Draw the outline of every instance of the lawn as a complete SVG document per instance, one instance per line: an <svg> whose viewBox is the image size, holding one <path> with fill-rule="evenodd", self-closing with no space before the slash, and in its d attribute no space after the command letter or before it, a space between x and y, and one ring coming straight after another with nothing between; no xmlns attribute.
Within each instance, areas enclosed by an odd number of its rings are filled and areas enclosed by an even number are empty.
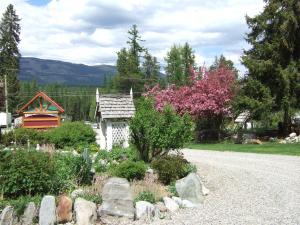
<svg viewBox="0 0 300 225"><path fill-rule="evenodd" d="M222 143L218 143L208 144L209 143L202 144L196 143L192 143L185 146L187 148L199 150L207 150L226 151L241 152L271 154L293 155L300 156L300 143L294 144L287 144L269 143L265 143L261 145L245 144Z"/></svg>

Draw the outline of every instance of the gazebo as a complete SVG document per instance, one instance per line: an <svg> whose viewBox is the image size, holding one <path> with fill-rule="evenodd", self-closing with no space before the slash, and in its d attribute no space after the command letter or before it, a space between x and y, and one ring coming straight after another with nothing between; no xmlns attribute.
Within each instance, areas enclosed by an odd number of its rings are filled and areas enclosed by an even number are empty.
<svg viewBox="0 0 300 225"><path fill-rule="evenodd" d="M129 121L134 115L135 111L135 107L133 102L133 98L132 89L128 95L124 94L101 94L100 96L98 89L96 91L96 110L95 114L97 121L97 127L96 131L97 135L96 139L101 149L111 150L115 146L117 145L125 147L129 147Z"/></svg>
<svg viewBox="0 0 300 225"><path fill-rule="evenodd" d="M61 120L61 114L64 113L64 109L43 92L38 92L32 99L19 110L17 112L22 118L22 127L27 128L42 129L46 129L60 126Z"/></svg>

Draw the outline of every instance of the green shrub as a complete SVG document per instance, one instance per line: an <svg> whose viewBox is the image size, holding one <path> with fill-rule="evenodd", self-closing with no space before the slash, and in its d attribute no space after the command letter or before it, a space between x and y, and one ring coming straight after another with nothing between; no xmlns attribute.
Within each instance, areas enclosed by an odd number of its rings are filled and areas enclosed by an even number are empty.
<svg viewBox="0 0 300 225"><path fill-rule="evenodd" d="M128 160L133 161L137 161L138 159L137 152L132 148L123 148L117 147L119 148L114 148L110 151L107 151L103 150L99 151L95 160L95 164L94 165L95 171L99 173L105 172L110 169L108 168L115 162L122 162Z"/></svg>
<svg viewBox="0 0 300 225"><path fill-rule="evenodd" d="M66 192L70 190L72 190L76 187L77 183L78 170L79 170L81 162L80 157L76 157L71 154L72 153L66 154L62 154L58 153L54 155L54 167L55 173L54 178L56 185L55 184L56 189L55 192Z"/></svg>
<svg viewBox="0 0 300 225"><path fill-rule="evenodd" d="M146 170L146 164L142 161L135 162L128 160L118 164L113 168L112 167L111 173L113 176L125 178L130 181L135 180L140 180L144 178Z"/></svg>
<svg viewBox="0 0 300 225"><path fill-rule="evenodd" d="M141 191L135 199L134 202L142 201L146 201L151 203L155 203L155 195L152 193L148 191L143 191L142 193Z"/></svg>
<svg viewBox="0 0 300 225"><path fill-rule="evenodd" d="M172 182L169 186L168 184L167 190L174 196L179 196L177 190L176 189L175 182Z"/></svg>
<svg viewBox="0 0 300 225"><path fill-rule="evenodd" d="M64 123L59 127L53 129L46 132L46 136L48 141L53 144L55 144L55 147L63 149L65 147L70 147L87 146L90 144L95 143L95 133L90 125L85 124L82 122L68 122Z"/></svg>
<svg viewBox="0 0 300 225"><path fill-rule="evenodd" d="M15 151L8 151L7 150L5 154L1 154L0 165L0 188L5 196L12 197L17 197L23 195L28 195L45 194L50 192L54 190L56 184L52 181L55 177L55 173L54 164L52 159L50 155L45 153L35 151L21 150L17 150Z"/></svg>
<svg viewBox="0 0 300 225"><path fill-rule="evenodd" d="M130 147L129 148L115 147L109 153L109 159L113 161L114 160L120 162L127 160L133 161L137 161L138 159L137 153L136 150Z"/></svg>
<svg viewBox="0 0 300 225"><path fill-rule="evenodd" d="M20 217L24 212L29 202L34 202L36 206L39 206L42 198L41 196L22 196L16 199L1 200L0 203L0 211L4 209L5 207L9 205L13 207L14 207L14 212L16 213L17 217Z"/></svg>
<svg viewBox="0 0 300 225"><path fill-rule="evenodd" d="M137 106L137 111L134 118L131 121L130 125L132 140L132 142L136 147L142 160L146 162L153 160L153 158L158 158L162 156L167 154L170 150L179 149L183 147L184 143L191 141L193 133L194 125L189 115L186 114L182 116L178 115L171 107L165 107L162 112L158 112L154 107L153 103L148 100L141 100Z"/></svg>
<svg viewBox="0 0 300 225"><path fill-rule="evenodd" d="M162 183L167 185L177 180L186 176L189 172L187 165L188 165L188 161L184 159L181 155L168 155L156 160L151 163L151 167L157 171L159 176L159 179Z"/></svg>
<svg viewBox="0 0 300 225"><path fill-rule="evenodd" d="M79 162L77 165L76 171L77 177L77 183L80 185L87 184L91 184L92 178L91 170L92 166L92 161L90 157L89 151L86 148L79 158Z"/></svg>
<svg viewBox="0 0 300 225"><path fill-rule="evenodd" d="M184 174L187 175L190 173L196 173L197 172L197 168L196 165L195 165L191 163L187 163L184 168Z"/></svg>
<svg viewBox="0 0 300 225"><path fill-rule="evenodd" d="M91 167L91 160L87 152L85 152L80 156L74 156L71 154L56 153L52 155L34 150L27 151L29 150L20 149L22 150L8 151L0 151L0 194L3 193L4 197L9 197L16 198L22 195L32 195L57 194L65 192L72 189L77 185L86 184L90 184L92 179L90 171Z"/></svg>
<svg viewBox="0 0 300 225"><path fill-rule="evenodd" d="M44 143L45 141L45 137L44 132L38 131L34 129L18 128L16 129L11 131L4 134L3 135L1 142L6 146L8 146L12 144L14 142L16 142L17 145L21 145L23 146L27 145L29 139L29 143L32 145L36 145L38 143Z"/></svg>

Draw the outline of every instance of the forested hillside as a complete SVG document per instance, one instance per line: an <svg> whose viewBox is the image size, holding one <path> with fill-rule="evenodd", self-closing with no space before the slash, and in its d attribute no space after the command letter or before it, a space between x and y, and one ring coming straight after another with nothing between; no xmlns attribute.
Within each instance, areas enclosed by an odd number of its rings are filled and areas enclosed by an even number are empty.
<svg viewBox="0 0 300 225"><path fill-rule="evenodd" d="M104 86L106 79L116 74L116 66L104 65L90 66L82 64L76 64L55 60L51 60L43 59L28 57L20 57L20 70L19 79L22 81L30 81L34 80L40 84L45 84L56 83L60 84L77 86L78 85L83 85Z"/></svg>

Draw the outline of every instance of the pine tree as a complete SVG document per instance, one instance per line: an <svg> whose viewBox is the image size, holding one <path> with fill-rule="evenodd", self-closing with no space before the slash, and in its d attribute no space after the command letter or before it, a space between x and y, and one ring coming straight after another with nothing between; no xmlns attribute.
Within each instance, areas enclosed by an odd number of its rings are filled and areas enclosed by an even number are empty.
<svg viewBox="0 0 300 225"><path fill-rule="evenodd" d="M234 66L233 60L232 62L231 60L227 59L226 58L222 53L219 57L217 56L216 56L214 61L212 65L211 65L209 69L211 70L215 70L223 66L224 66L231 70L235 73L236 77L238 76L238 71Z"/></svg>
<svg viewBox="0 0 300 225"><path fill-rule="evenodd" d="M195 65L195 56L193 50L190 45L186 42L182 48L181 51L184 70L183 73L184 73L183 77L184 81L184 83L188 83L190 72L190 68L193 67L194 69Z"/></svg>
<svg viewBox="0 0 300 225"><path fill-rule="evenodd" d="M258 81L270 89L272 97L275 97L275 106L274 110L283 110L284 113L283 122L284 133L288 133L290 126L291 112L293 108L299 108L300 98L300 10L300 4L299 0L265 0L266 5L262 13L252 18L246 17L247 24L251 30L247 35L246 39L252 47L250 50L245 51L243 58L243 62L249 71L249 77Z"/></svg>
<svg viewBox="0 0 300 225"><path fill-rule="evenodd" d="M159 73L160 67L156 57L154 57L147 51L145 51L144 60L143 65L142 63L142 68L144 75L145 81L146 79L146 84L152 86L152 85L157 83L159 78Z"/></svg>
<svg viewBox="0 0 300 225"><path fill-rule="evenodd" d="M176 45L173 45L165 58L167 65L165 69L168 81L177 85L183 85L184 81L183 80L183 68L181 54L181 47Z"/></svg>
<svg viewBox="0 0 300 225"><path fill-rule="evenodd" d="M165 68L168 79L168 81L179 86L181 86L187 84L189 80L189 75L190 68L195 66L195 56L192 49L187 42L184 46L178 45L173 45L165 58L165 60L167 64L166 68Z"/></svg>
<svg viewBox="0 0 300 225"><path fill-rule="evenodd" d="M117 62L117 69L118 73L115 79L116 88L120 91L125 93L129 93L130 88L133 88L136 93L142 91L144 85L140 63L140 58L142 54L145 50L145 48L141 46L140 42L142 42L145 40L142 40L136 25L133 25L131 29L127 32L130 34L129 39L127 42L129 45L129 49L123 48L117 53L118 57Z"/></svg>
<svg viewBox="0 0 300 225"><path fill-rule="evenodd" d="M20 53L18 47L20 40L19 35L20 37L20 26L19 24L20 20L14 9L13 4L9 4L3 16L0 26L0 75L2 80L6 74L7 78L8 89L8 93L9 111L14 112L19 102L19 97L18 95L20 87L18 79Z"/></svg>
<svg viewBox="0 0 300 225"><path fill-rule="evenodd" d="M139 65L140 67L140 62L139 57L140 59L140 54L144 52L145 50L145 48L141 46L140 42L142 42L145 40L142 40L136 25L134 24L128 32L128 34L131 36L127 37L130 39L127 41L127 45L128 43L130 47L129 52L132 58L133 68L132 67L133 71L132 72L138 73L140 72Z"/></svg>

